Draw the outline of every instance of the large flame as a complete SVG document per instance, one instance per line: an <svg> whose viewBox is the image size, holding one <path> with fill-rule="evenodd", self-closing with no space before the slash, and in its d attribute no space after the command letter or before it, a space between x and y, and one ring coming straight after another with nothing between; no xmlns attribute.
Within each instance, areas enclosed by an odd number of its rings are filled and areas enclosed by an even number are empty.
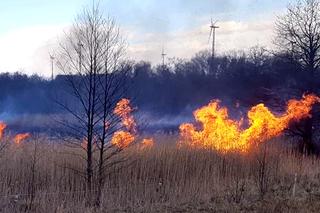
<svg viewBox="0 0 320 213"><path fill-rule="evenodd" d="M15 135L14 140L13 138L14 142L14 143L19 144L23 141L29 138L31 135L30 133L21 133L23 134L19 134Z"/></svg>
<svg viewBox="0 0 320 213"><path fill-rule="evenodd" d="M122 130L116 131L113 135L112 139L111 140L111 144L115 145L120 148L124 148L130 145L135 139L135 135L137 131L136 128L136 123L132 115L130 114L134 111L133 110L130 105L130 101L127 99L121 99L117 104L114 110L114 114L118 115L121 119L122 125L126 130L126 131Z"/></svg>
<svg viewBox="0 0 320 213"><path fill-rule="evenodd" d="M130 100L126 99L121 99L117 104L114 110L114 114L118 115L120 117L122 126L127 130L120 130L115 132L111 140L111 143L119 148L125 148L127 147L135 141L137 134L137 125L132 114L134 110L130 105ZM141 143L141 148L144 149L148 147L152 147L154 143L153 139L149 138L150 139L143 139Z"/></svg>
<svg viewBox="0 0 320 213"><path fill-rule="evenodd" d="M279 135L289 126L290 122L296 122L300 120L311 116L310 113L313 104L320 101L320 98L314 95L306 95L300 100L289 100L288 103L286 112L279 116L274 115L264 104L259 104L251 108L247 114L249 126L245 130L243 127L243 118L239 121L231 120L228 115L228 110L224 107L220 107L218 100L213 101L207 105L195 111L194 116L197 122L201 125L201 129L196 128L192 123L186 123L179 126L181 139L180 143L190 145L196 147L208 148L224 152L231 151L236 151L247 152L252 146L270 139Z"/></svg>
<svg viewBox="0 0 320 213"><path fill-rule="evenodd" d="M3 122L0 122L0 139L2 139L4 134L4 130L6 129L7 126L8 125Z"/></svg>
<svg viewBox="0 0 320 213"><path fill-rule="evenodd" d="M114 110L114 114L118 115L121 119L122 125L129 131L135 133L136 131L136 123L132 115L130 114L134 111L133 110L130 105L130 100L126 99L121 99L117 104Z"/></svg>
<svg viewBox="0 0 320 213"><path fill-rule="evenodd" d="M111 140L111 142L114 146L115 145L120 148L125 148L129 146L135 139L135 136L129 132L125 131L118 131L116 132L115 132Z"/></svg>

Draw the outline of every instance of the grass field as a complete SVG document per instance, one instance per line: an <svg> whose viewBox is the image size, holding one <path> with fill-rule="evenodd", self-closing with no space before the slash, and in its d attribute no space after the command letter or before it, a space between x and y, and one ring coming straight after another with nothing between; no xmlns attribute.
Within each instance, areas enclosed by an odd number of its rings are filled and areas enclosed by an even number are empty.
<svg viewBox="0 0 320 213"><path fill-rule="evenodd" d="M109 170L103 191L102 204L98 209L86 207L84 190L85 180L71 168L85 169L84 164L74 155L65 154L67 149L64 145L52 142L45 138L31 139L19 145L12 144L1 151L0 162L0 212L166 212L320 212L320 160L313 156L303 156L294 152L290 148L278 145L282 142L277 139L247 154L223 154L205 150L197 150L189 148L178 148L173 144L177 137L171 136L160 136L156 139L157 145L150 149L143 150L132 148L122 154L130 157L126 164L114 167Z"/></svg>

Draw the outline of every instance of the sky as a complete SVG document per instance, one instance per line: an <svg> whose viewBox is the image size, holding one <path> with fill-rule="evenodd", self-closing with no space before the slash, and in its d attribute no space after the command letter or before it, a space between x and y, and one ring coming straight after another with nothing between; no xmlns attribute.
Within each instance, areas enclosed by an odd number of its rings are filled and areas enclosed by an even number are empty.
<svg viewBox="0 0 320 213"><path fill-rule="evenodd" d="M245 50L256 45L272 47L273 29L275 17L284 13L290 0L279 0L275 1L267 0L160 0L100 0L100 6L105 15L115 19L128 43L127 55L129 59L138 61L142 60L151 62L155 65L161 62L161 52L163 47L168 58L177 58L188 59L198 52L209 49L211 45L208 41L210 29L210 19L218 21L219 28L216 33L216 54L223 54L230 51L239 50ZM51 70L49 55L57 46L58 42L83 8L92 4L92 0L0 0L0 72L14 72L18 71L29 75L37 74L44 77L50 76Z"/></svg>

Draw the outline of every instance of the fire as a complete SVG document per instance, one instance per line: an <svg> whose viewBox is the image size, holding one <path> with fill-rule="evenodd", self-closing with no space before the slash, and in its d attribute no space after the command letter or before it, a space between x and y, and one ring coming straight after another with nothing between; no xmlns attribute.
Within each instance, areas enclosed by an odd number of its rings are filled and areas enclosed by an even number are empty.
<svg viewBox="0 0 320 213"><path fill-rule="evenodd" d="M126 131L118 131L114 133L112 138L111 141L112 144L115 145L120 148L125 148L129 146L135 139L135 136L132 134Z"/></svg>
<svg viewBox="0 0 320 213"><path fill-rule="evenodd" d="M2 139L4 134L4 130L6 129L7 126L8 125L3 122L0 122L0 139Z"/></svg>
<svg viewBox="0 0 320 213"><path fill-rule="evenodd" d="M154 146L154 140L151 138L146 138L142 140L141 145L141 149L148 149Z"/></svg>
<svg viewBox="0 0 320 213"><path fill-rule="evenodd" d="M114 114L118 115L121 119L121 121L124 127L130 131L134 133L136 132L136 123L132 115L130 114L134 111L133 110L130 105L130 100L126 99L121 99L117 104L114 110Z"/></svg>
<svg viewBox="0 0 320 213"><path fill-rule="evenodd" d="M137 125L132 114L134 110L130 105L130 100L126 99L121 99L117 104L114 110L114 114L118 115L120 117L122 125L126 130L126 131L122 130L116 131L113 135L113 136L111 140L111 144L115 145L120 148L124 148L129 146L132 142L133 143L137 135ZM153 139L149 138L150 139L144 139L142 140L140 148L144 149L152 147L154 143Z"/></svg>
<svg viewBox="0 0 320 213"><path fill-rule="evenodd" d="M23 134L18 134L14 137L13 141L14 139L14 143L19 144L23 141L29 138L31 135L30 133L21 133Z"/></svg>
<svg viewBox="0 0 320 213"><path fill-rule="evenodd" d="M310 112L313 104L320 102L320 98L314 95L306 95L300 100L289 100L287 106L286 112L279 116L274 115L264 104L259 104L251 108L247 114L249 127L245 129L243 127L243 118L239 121L231 120L229 117L227 108L219 106L220 102L217 100L213 101L207 105L195 111L194 116L196 120L201 125L201 129L196 128L196 126L190 123L186 123L179 126L181 139L180 143L190 145L194 147L200 147L217 150L222 152L235 151L246 152L253 146L263 142L279 135L288 127L291 122L297 122L304 118L311 117Z"/></svg>
<svg viewBox="0 0 320 213"><path fill-rule="evenodd" d="M112 138L111 140L111 144L115 145L120 148L124 148L130 145L135 139L136 131L137 133L136 127L136 123L133 116L130 114L134 111L133 110L130 105L130 101L127 99L121 99L117 104L114 110L114 114L118 115L120 117L122 125L127 131L120 130L114 133Z"/></svg>

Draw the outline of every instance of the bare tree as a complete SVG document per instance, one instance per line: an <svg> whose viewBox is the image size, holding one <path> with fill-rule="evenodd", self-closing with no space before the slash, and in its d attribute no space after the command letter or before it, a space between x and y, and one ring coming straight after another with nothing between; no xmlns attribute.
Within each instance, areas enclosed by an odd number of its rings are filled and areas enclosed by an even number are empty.
<svg viewBox="0 0 320 213"><path fill-rule="evenodd" d="M78 103L75 105L68 104L68 100L59 100L58 104L64 108L71 116L61 122L70 137L66 144L72 148L76 147L84 150L85 155L81 155L75 150L72 154L85 161L85 171L72 169L86 178L86 189L88 193L89 202L92 202L92 192L96 193L96 203L100 205L101 193L106 169L119 163L125 159L115 158L123 149L123 147L118 147L110 142L113 133L119 129L119 118L112 112L116 104L124 95L127 89L127 76L130 69L130 65L124 63L125 43L120 33L119 28L111 18L105 18L99 10L98 5L94 5L91 9L85 9L81 15L79 15L71 29L66 35L56 54L57 65L64 74L65 79L70 89L68 91L72 103Z"/></svg>
<svg viewBox="0 0 320 213"><path fill-rule="evenodd" d="M308 72L311 81L314 77L315 73L318 69L320 65L320 2L317 0L300 0L294 5L289 5L287 9L287 13L284 15L277 18L276 25L277 38L274 42L282 49L292 53L298 57L303 67L304 71ZM310 92L313 92L314 88L313 89L314 84L310 84Z"/></svg>
<svg viewBox="0 0 320 213"><path fill-rule="evenodd" d="M276 31L277 35L275 43L280 49L290 53L300 64L302 68L301 72L305 72L307 82L305 82L303 91L298 92L316 93L317 86L316 85L316 75L320 65L320 2L317 0L300 0L295 3L288 6L286 14L277 18L276 25ZM315 110L313 110L313 118L307 119L302 126L290 130L290 132L300 136L303 138L303 150L309 152L313 150L313 131L315 123Z"/></svg>

